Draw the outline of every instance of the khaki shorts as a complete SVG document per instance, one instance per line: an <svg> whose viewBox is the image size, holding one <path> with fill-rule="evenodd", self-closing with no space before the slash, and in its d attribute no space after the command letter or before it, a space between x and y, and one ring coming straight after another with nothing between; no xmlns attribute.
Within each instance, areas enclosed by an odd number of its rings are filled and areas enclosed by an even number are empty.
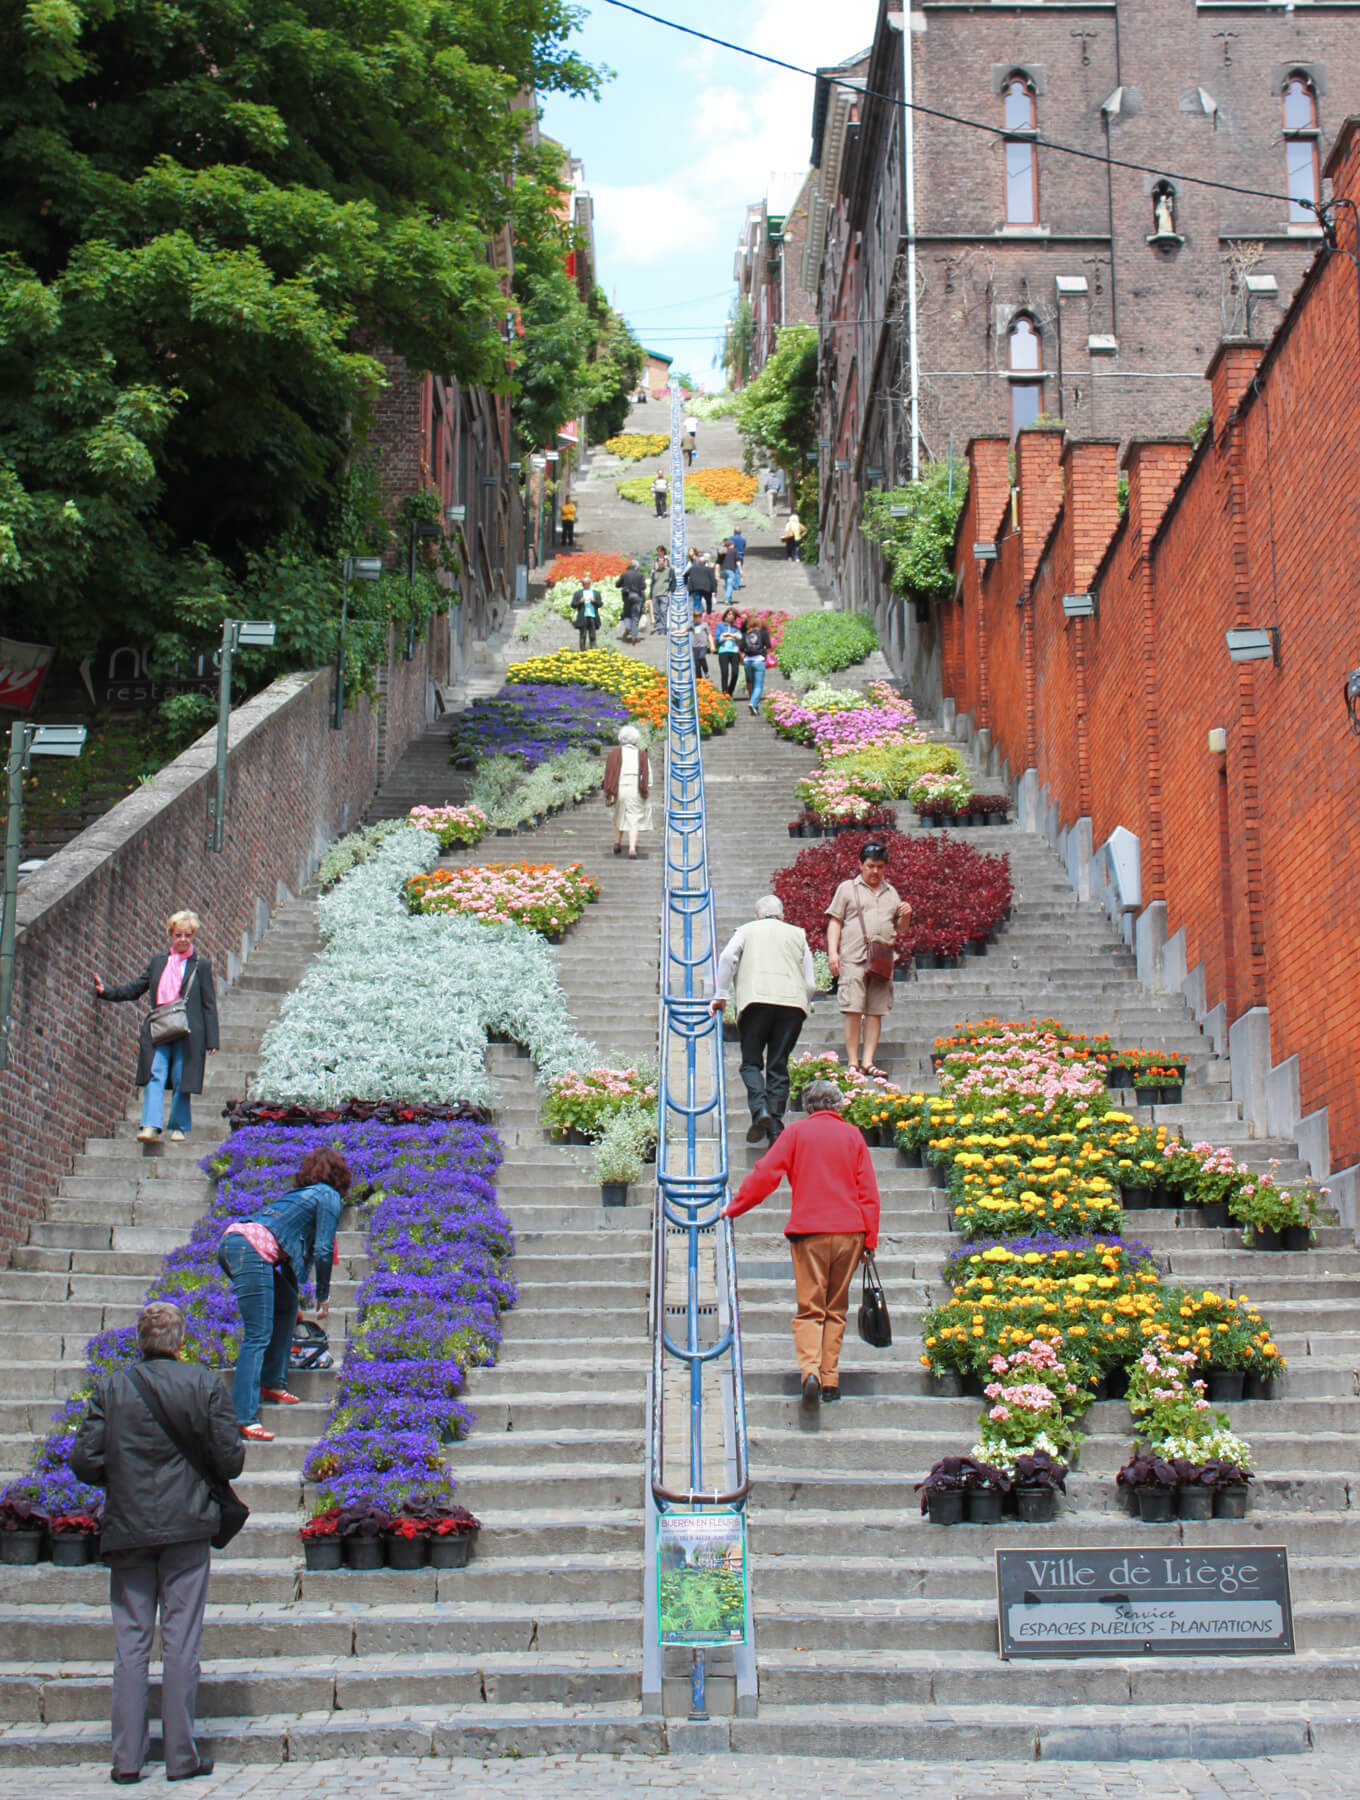
<svg viewBox="0 0 1360 1800"><path fill-rule="evenodd" d="M893 1004L893 981L867 978L864 966L850 967L843 962L837 992L840 1010L845 1013L881 1016L891 1011Z"/></svg>

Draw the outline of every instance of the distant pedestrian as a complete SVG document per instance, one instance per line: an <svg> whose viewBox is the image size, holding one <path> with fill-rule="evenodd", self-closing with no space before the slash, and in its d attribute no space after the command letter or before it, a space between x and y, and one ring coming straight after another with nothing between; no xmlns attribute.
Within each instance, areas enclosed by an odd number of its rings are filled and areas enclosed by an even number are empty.
<svg viewBox="0 0 1360 1800"><path fill-rule="evenodd" d="M683 443L688 464L692 466L697 456L697 436L699 424L697 417L691 414L686 416L683 422Z"/></svg>
<svg viewBox="0 0 1360 1800"><path fill-rule="evenodd" d="M567 547L574 547L574 532L577 515L577 507L573 499L567 498L562 503L560 511L563 544Z"/></svg>
<svg viewBox="0 0 1360 1800"><path fill-rule="evenodd" d="M574 620L578 630L578 649L595 648L599 623L602 611L602 598L593 585L590 573L586 572L583 578L583 584L576 592L572 601Z"/></svg>
<svg viewBox="0 0 1360 1800"><path fill-rule="evenodd" d="M744 584L744 566L747 547L747 539L738 527L733 533L732 542L737 555L738 573L737 588L740 589Z"/></svg>
<svg viewBox="0 0 1360 1800"><path fill-rule="evenodd" d="M797 1299L792 1329L804 1407L839 1400L839 1356L843 1340L851 1281L864 1256L876 1249L880 1218L880 1199L871 1159L861 1132L838 1115L844 1098L835 1082L817 1080L804 1091L807 1116L786 1129L759 1160L724 1210L733 1219L763 1201L787 1175L793 1195L786 1231L792 1253Z"/></svg>
<svg viewBox="0 0 1360 1800"><path fill-rule="evenodd" d="M781 540L784 544L786 560L799 560L801 555L801 545L807 531L795 511L791 511L781 533Z"/></svg>
<svg viewBox="0 0 1360 1800"><path fill-rule="evenodd" d="M242 1438L270 1442L275 1435L258 1421L261 1400L289 1406L300 1402L285 1386L294 1326L299 1318L299 1290L315 1272L318 1322L327 1317L336 1232L352 1177L343 1156L334 1149L318 1149L303 1157L292 1188L249 1218L229 1225L219 1245L218 1262L234 1286L244 1328L232 1384L232 1401Z"/></svg>
<svg viewBox="0 0 1360 1800"><path fill-rule="evenodd" d="M686 585L691 597L692 609L696 619L712 611L716 593L716 577L713 569L702 555L696 554L686 572Z"/></svg>
<svg viewBox="0 0 1360 1800"><path fill-rule="evenodd" d="M763 690L766 668L766 659L771 647L771 640L767 628L748 615L742 637L742 656L748 706L752 715L757 715Z"/></svg>
<svg viewBox="0 0 1360 1800"><path fill-rule="evenodd" d="M739 614L734 607L728 606L713 633L718 658L723 694L730 697L735 695L741 661L742 625Z"/></svg>
<svg viewBox="0 0 1360 1800"><path fill-rule="evenodd" d="M724 583L724 600L729 607L732 603L734 592L739 585L740 577L740 563L733 538L727 538L720 549L718 564Z"/></svg>
<svg viewBox="0 0 1360 1800"><path fill-rule="evenodd" d="M231 1481L242 1469L245 1452L219 1375L197 1360L178 1360L186 1322L179 1306L153 1301L136 1320L140 1362L99 1379L75 1438L69 1464L78 1479L106 1490L100 1542L102 1559L110 1566L110 1596L115 1642L112 1688L112 1782L135 1785L150 1754L149 1666L158 1611L162 1662L160 1709L166 1776L173 1781L211 1774L214 1760L198 1752L194 1732L203 1619L210 1575L211 1541L221 1525L221 1511L206 1482L167 1434L151 1402L159 1406L186 1447L219 1481Z"/></svg>
<svg viewBox="0 0 1360 1800"><path fill-rule="evenodd" d="M195 947L201 923L196 913L182 909L165 921L170 948L152 957L145 972L135 980L107 989L96 973L93 985L98 998L111 1002L130 1001L150 992L154 1009L141 1019L136 1083L144 1089L139 1140L154 1143L162 1137L165 1089L171 1088L168 1140L181 1142L192 1128L190 1096L202 1092L206 1057L219 1049L219 1029L214 982L209 958ZM183 1017L179 1022L160 1013L160 1009L183 1001Z"/></svg>
<svg viewBox="0 0 1360 1800"><path fill-rule="evenodd" d="M627 641L636 644L639 640L639 626L647 598L647 579L638 563L634 557L620 577L620 587L623 603L623 622Z"/></svg>
<svg viewBox="0 0 1360 1800"><path fill-rule="evenodd" d="M612 807L616 836L612 854L620 856L626 832L629 858L636 860L638 832L652 830L652 813L649 798L650 771L648 757L640 746L640 735L636 727L629 725L619 729L617 746L610 751L605 763L604 796L606 804Z"/></svg>
<svg viewBox="0 0 1360 1800"><path fill-rule="evenodd" d="M668 484L665 474L659 471L652 485L652 491L655 507L656 517L667 517L668 505Z"/></svg>
<svg viewBox="0 0 1360 1800"><path fill-rule="evenodd" d="M653 631L664 632L668 629L668 615L672 576L672 567L666 546L657 545L650 573L650 597Z"/></svg>
<svg viewBox="0 0 1360 1800"><path fill-rule="evenodd" d="M803 929L784 923L782 900L769 894L756 902L754 920L735 931L720 955L711 1012L721 1012L731 993L738 1017L742 1051L741 1076L747 1091L751 1122L746 1134L748 1143L767 1136L772 1143L781 1133L789 1092L788 1063L816 994L813 958Z"/></svg>
<svg viewBox="0 0 1360 1800"><path fill-rule="evenodd" d="M713 648L713 637L706 620L702 615L695 613L692 631L692 647L696 680L709 674L708 655Z"/></svg>
<svg viewBox="0 0 1360 1800"><path fill-rule="evenodd" d="M875 1062L883 1018L893 1007L893 979L869 973L871 946L891 948L898 933L910 920L912 911L886 879L886 852L883 843L869 839L860 850L860 875L839 884L827 909L827 940L831 974L838 979L837 993L842 1014L848 1068L880 1080L887 1075Z"/></svg>

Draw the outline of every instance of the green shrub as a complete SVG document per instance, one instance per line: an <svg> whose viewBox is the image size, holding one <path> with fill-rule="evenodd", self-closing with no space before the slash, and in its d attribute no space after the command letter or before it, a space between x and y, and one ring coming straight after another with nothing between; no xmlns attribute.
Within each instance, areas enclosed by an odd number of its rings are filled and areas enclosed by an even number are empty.
<svg viewBox="0 0 1360 1800"><path fill-rule="evenodd" d="M837 612L816 612L795 617L786 627L778 654L779 668L787 675L796 670L809 670L822 675L846 668L865 659L878 647L878 635L871 621L862 614Z"/></svg>

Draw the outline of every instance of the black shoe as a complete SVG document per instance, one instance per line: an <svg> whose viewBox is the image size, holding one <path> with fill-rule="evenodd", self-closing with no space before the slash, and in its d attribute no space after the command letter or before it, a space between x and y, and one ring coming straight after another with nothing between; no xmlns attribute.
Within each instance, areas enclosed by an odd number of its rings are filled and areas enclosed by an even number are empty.
<svg viewBox="0 0 1360 1800"><path fill-rule="evenodd" d="M214 1769L214 1759L210 1757L200 1756L199 1762L193 1770L178 1774L171 1774L167 1772L166 1779L170 1781L178 1781L211 1775Z"/></svg>
<svg viewBox="0 0 1360 1800"><path fill-rule="evenodd" d="M116 1770L110 1770L110 1779L114 1784L123 1785L129 1785L139 1783L142 1777L140 1772L120 1772Z"/></svg>
<svg viewBox="0 0 1360 1800"><path fill-rule="evenodd" d="M746 1132L746 1142L754 1144L765 1136L772 1117L766 1112L762 1111L754 1116Z"/></svg>
<svg viewBox="0 0 1360 1800"><path fill-rule="evenodd" d="M772 1114L765 1117L764 1124L767 1136L771 1144L775 1142L784 1129L784 1122L780 1116Z"/></svg>
<svg viewBox="0 0 1360 1800"><path fill-rule="evenodd" d="M821 1391L819 1379L814 1375L809 1375L803 1381L801 1391L802 1404L806 1407L812 1407L817 1405Z"/></svg>
<svg viewBox="0 0 1360 1800"><path fill-rule="evenodd" d="M827 1404L838 1402L840 1398L839 1387L821 1388L821 1399L822 1403Z"/></svg>

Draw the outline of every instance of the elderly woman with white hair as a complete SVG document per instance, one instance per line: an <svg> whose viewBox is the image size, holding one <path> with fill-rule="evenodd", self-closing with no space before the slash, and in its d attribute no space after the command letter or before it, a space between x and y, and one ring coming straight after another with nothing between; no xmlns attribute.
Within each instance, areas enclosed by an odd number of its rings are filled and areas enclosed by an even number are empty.
<svg viewBox="0 0 1360 1800"><path fill-rule="evenodd" d="M636 727L627 724L618 731L618 745L611 750L606 760L603 786L605 803L613 808L616 839L612 854L622 855L624 834L628 834L628 858L636 860L638 832L652 830L652 812L648 797L650 778L649 762Z"/></svg>
<svg viewBox="0 0 1360 1800"><path fill-rule="evenodd" d="M781 1131L789 1094L788 1064L815 995L814 961L803 930L784 922L782 901L769 893L756 901L755 920L742 926L732 935L719 958L716 993L710 1007L713 1014L724 1010L729 993L733 994L742 1048L741 1071L751 1115L746 1141L753 1143L765 1136L773 1143Z"/></svg>
<svg viewBox="0 0 1360 1800"><path fill-rule="evenodd" d="M168 949L153 955L144 973L132 981L107 989L97 974L93 984L98 999L113 1002L131 1001L150 993L153 1006L141 1019L136 1084L144 1089L139 1137L144 1142L157 1142L162 1135L165 1089L172 1089L167 1133L171 1141L183 1140L191 1128L190 1096L203 1091L206 1056L218 1050L219 1031L214 982L209 958L195 947L201 921L195 912L181 909L166 920Z"/></svg>

